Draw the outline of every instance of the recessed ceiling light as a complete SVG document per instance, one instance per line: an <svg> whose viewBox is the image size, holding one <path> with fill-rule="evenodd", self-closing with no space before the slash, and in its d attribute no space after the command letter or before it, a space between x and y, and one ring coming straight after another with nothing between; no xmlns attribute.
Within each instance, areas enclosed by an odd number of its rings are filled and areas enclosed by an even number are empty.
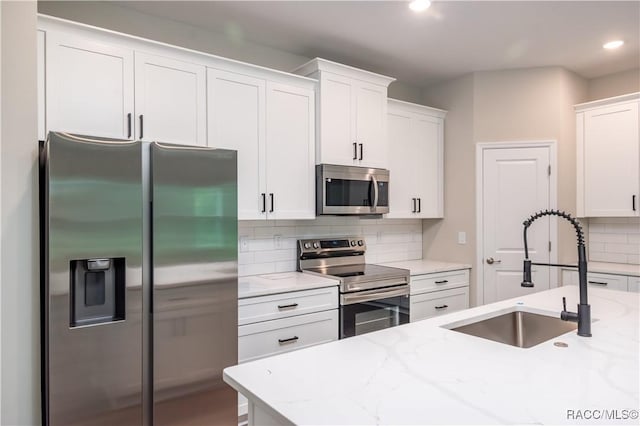
<svg viewBox="0 0 640 426"><path fill-rule="evenodd" d="M616 41L611 41L604 44L603 47L603 48L608 49L615 49L621 47L624 43L624 41L620 40L614 40Z"/></svg>
<svg viewBox="0 0 640 426"><path fill-rule="evenodd" d="M429 8L431 4L432 3L428 0L414 0L409 3L409 8L414 11L417 12L421 12Z"/></svg>

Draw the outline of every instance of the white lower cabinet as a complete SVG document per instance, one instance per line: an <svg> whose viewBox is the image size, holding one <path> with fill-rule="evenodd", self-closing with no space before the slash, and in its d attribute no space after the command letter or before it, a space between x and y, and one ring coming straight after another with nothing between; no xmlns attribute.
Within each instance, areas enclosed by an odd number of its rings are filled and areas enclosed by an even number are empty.
<svg viewBox="0 0 640 426"><path fill-rule="evenodd" d="M410 322L413 322L443 314L465 309L469 307L469 269L412 276L411 277L410 290L411 294L410 299Z"/></svg>
<svg viewBox="0 0 640 426"><path fill-rule="evenodd" d="M638 291L638 277L633 277L624 275L597 273L587 272L587 282L590 287L611 289L621 291ZM579 278L577 270L562 269L562 285L579 285Z"/></svg>
<svg viewBox="0 0 640 426"><path fill-rule="evenodd" d="M338 340L338 287L325 288L291 292L240 299L238 315L238 361L242 363L331 341ZM247 415L247 400L239 393L238 404L238 416Z"/></svg>
<svg viewBox="0 0 640 426"><path fill-rule="evenodd" d="M640 293L640 277L629 277L628 280L628 290L629 292L633 292Z"/></svg>

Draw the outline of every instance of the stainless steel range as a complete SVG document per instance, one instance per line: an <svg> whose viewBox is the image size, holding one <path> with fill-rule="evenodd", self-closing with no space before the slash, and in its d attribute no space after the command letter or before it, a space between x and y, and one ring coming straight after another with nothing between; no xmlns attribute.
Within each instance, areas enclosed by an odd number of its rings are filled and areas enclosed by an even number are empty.
<svg viewBox="0 0 640 426"><path fill-rule="evenodd" d="M362 236L327 239L312 239L298 240L298 270L304 272L337 279L340 283L340 338L349 337L387 328L409 322L409 270L365 263L366 242Z"/></svg>

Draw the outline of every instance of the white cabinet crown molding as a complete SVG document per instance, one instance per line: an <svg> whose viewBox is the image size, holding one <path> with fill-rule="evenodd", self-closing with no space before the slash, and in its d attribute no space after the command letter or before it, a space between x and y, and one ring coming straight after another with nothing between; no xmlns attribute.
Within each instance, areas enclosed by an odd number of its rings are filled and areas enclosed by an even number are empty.
<svg viewBox="0 0 640 426"><path fill-rule="evenodd" d="M627 94L608 98L606 98L587 102L574 105L575 112L585 111L593 108L597 108L602 106L619 103L633 101L638 101L640 98L640 92L635 92Z"/></svg>
<svg viewBox="0 0 640 426"><path fill-rule="evenodd" d="M269 68L211 54L119 32L42 14L38 14L37 29L43 31L72 32L80 36L87 36L94 40L113 45L117 45L145 53L193 63L213 68L226 70L272 81L295 85L304 88L315 88L317 80L308 77Z"/></svg>
<svg viewBox="0 0 640 426"><path fill-rule="evenodd" d="M358 80L363 80L368 82L386 87L391 83L396 80L395 78L386 76L339 63L320 58L315 58L295 69L291 71L296 74L307 76L319 71L332 73L344 76Z"/></svg>
<svg viewBox="0 0 640 426"><path fill-rule="evenodd" d="M401 107L403 111L409 111L414 112L420 114L424 114L439 118L445 118L448 111L419 104L413 103L392 98L388 98L388 102L389 112L393 108Z"/></svg>

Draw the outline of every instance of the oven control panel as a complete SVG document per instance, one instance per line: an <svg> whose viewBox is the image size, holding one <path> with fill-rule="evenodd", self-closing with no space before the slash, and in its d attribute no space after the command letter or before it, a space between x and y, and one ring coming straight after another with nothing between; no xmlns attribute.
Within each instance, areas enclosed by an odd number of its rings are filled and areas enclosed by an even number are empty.
<svg viewBox="0 0 640 426"><path fill-rule="evenodd" d="M298 254L319 253L344 252L362 252L366 251L366 245L364 237L360 236L355 236L351 237L345 237L322 239L308 239L298 240Z"/></svg>

